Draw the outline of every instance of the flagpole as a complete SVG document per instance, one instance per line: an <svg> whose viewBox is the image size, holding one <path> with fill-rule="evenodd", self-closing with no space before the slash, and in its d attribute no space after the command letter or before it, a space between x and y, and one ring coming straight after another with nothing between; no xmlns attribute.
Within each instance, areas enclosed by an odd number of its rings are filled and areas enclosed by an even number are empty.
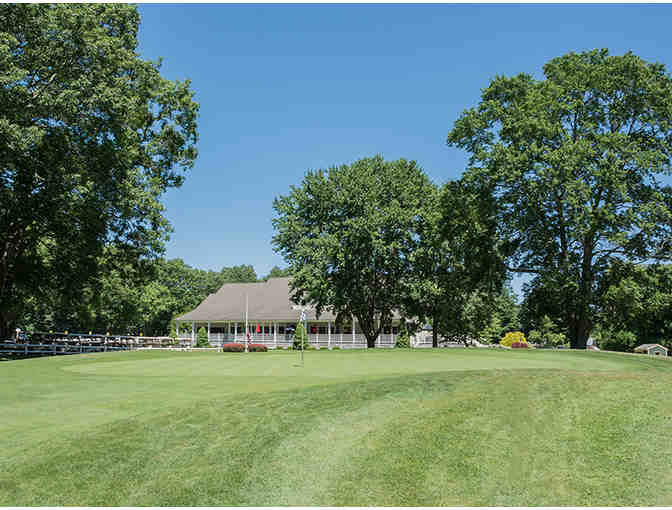
<svg viewBox="0 0 672 510"><path fill-rule="evenodd" d="M248 343L249 337L248 316L248 295L246 292L246 298L245 319L245 352L249 352Z"/></svg>

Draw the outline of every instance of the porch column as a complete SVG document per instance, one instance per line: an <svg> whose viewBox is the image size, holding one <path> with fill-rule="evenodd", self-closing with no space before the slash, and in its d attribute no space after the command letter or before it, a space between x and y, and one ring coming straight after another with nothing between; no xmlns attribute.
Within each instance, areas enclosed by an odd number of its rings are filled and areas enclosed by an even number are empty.
<svg viewBox="0 0 672 510"><path fill-rule="evenodd" d="M195 321L192 321L192 336L191 334L192 346L195 342Z"/></svg>
<svg viewBox="0 0 672 510"><path fill-rule="evenodd" d="M328 348L330 347L331 341L331 321L328 321Z"/></svg>
<svg viewBox="0 0 672 510"><path fill-rule="evenodd" d="M211 323L212 322L208 321L207 326L207 331L208 343L210 343L211 335Z"/></svg>
<svg viewBox="0 0 672 510"><path fill-rule="evenodd" d="M355 342L355 319L353 314L352 316L352 343L354 346Z"/></svg>
<svg viewBox="0 0 672 510"><path fill-rule="evenodd" d="M236 340L237 334L237 323L238 325L237 320L234 324L234 341Z"/></svg>
<svg viewBox="0 0 672 510"><path fill-rule="evenodd" d="M274 342L274 346L277 347L277 322L274 321L273 324L273 330Z"/></svg>

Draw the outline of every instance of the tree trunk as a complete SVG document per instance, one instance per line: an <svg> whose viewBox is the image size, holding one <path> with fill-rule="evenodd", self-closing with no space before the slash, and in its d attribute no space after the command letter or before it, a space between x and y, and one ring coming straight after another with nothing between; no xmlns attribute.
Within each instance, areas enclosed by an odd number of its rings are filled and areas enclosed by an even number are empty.
<svg viewBox="0 0 672 510"><path fill-rule="evenodd" d="M438 332L436 328L437 327L433 327L432 332L432 347L434 348L438 348Z"/></svg>
<svg viewBox="0 0 672 510"><path fill-rule="evenodd" d="M586 349L588 339L592 328L592 321L588 318L586 313L581 313L578 319L573 322L570 332L570 346L574 349Z"/></svg>
<svg viewBox="0 0 672 510"><path fill-rule="evenodd" d="M593 241L591 237L587 236L584 240L583 244L584 248L581 270L580 291L576 305L575 312L570 328L570 346L574 349L585 349L589 335L592 329L592 324L590 307L592 302L593 294L592 288L593 282L593 269L592 265L593 249Z"/></svg>

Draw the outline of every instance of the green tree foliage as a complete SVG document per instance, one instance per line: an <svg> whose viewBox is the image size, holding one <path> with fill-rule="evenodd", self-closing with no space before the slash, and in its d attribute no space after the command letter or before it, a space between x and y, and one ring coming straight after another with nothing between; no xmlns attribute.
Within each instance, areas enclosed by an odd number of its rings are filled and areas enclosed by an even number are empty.
<svg viewBox="0 0 672 510"><path fill-rule="evenodd" d="M601 298L597 281L615 258L634 260L663 259L671 255L672 191L659 176L670 174L670 154L672 150L672 82L663 65L648 63L631 53L611 57L605 49L557 57L544 66L545 79L537 80L525 73L512 77L496 77L484 91L479 105L463 113L448 136L448 144L466 149L472 156L464 179L491 190L497 202L497 223L501 228L500 237L510 241L512 270L534 274L536 289L549 289L555 298L558 317L564 321L572 347L584 348L595 317L595 307Z"/></svg>
<svg viewBox="0 0 672 510"><path fill-rule="evenodd" d="M636 335L631 331L622 329L612 326L602 326L598 324L594 331L592 336L601 350L606 350L622 352L632 352L637 345L641 344Z"/></svg>
<svg viewBox="0 0 672 510"><path fill-rule="evenodd" d="M440 191L434 187L430 188L419 211L420 216L418 244L410 254L411 270L406 278L403 305L405 314L431 323L433 327L433 346L438 348L438 336L453 336L476 332L464 330L466 324L475 325L465 319L470 303L474 304L472 297L477 292L480 298L493 297L499 290L504 280L505 270L503 259L499 254L495 226L491 220L489 196L466 186L460 180L446 184Z"/></svg>
<svg viewBox="0 0 672 510"><path fill-rule="evenodd" d="M628 350L640 343L658 343L672 348L672 265L654 264L640 266L623 262L614 263L601 283L604 288L603 298L598 321L601 326L601 337L619 331L631 332L634 336L635 340L621 334L612 334L609 340L610 350ZM622 344L617 344L618 339L625 340Z"/></svg>
<svg viewBox="0 0 672 510"><path fill-rule="evenodd" d="M270 278L287 277L292 276L291 268L287 267L288 268L281 268L277 266L274 266L266 277L263 278L264 282Z"/></svg>
<svg viewBox="0 0 672 510"><path fill-rule="evenodd" d="M119 4L52 5L48 4L8 4L0 6L0 242L0 337L22 316L30 299L40 300L54 291L63 296L79 296L91 277L96 275L106 246L115 246L118 261L137 261L160 254L169 228L159 197L169 188L181 185L184 170L190 169L196 157L198 103L194 102L189 82L169 81L161 76L158 63L140 59L137 54L139 18L136 6Z"/></svg>
<svg viewBox="0 0 672 510"><path fill-rule="evenodd" d="M102 263L106 269L82 286L79 299L71 299L55 291L43 296L41 300L32 299L27 302L23 326L28 330L108 331L119 334L136 334L142 331L148 336L162 336L168 334L172 336L176 317L194 308L210 294L215 292L225 283L258 281L254 269L249 265L225 267L218 271L205 271L190 267L180 259L167 260L158 258L146 263L141 272L129 264L116 263L112 266ZM190 326L182 324L180 333L191 333ZM109 257L115 254L111 251Z"/></svg>
<svg viewBox="0 0 672 510"><path fill-rule="evenodd" d="M410 348L411 346L410 339L410 335L408 330L406 326L402 323L399 327L397 336L395 340L394 348Z"/></svg>
<svg viewBox="0 0 672 510"><path fill-rule="evenodd" d="M223 267L217 280L217 285L220 286L224 283L250 283L259 281L255 271L252 265L238 265L240 266Z"/></svg>
<svg viewBox="0 0 672 510"><path fill-rule="evenodd" d="M513 291L509 285L505 284L499 294L494 297L491 309L492 312L485 327L479 332L478 337L483 343L498 343L501 338L508 332L516 331L520 329L519 308Z"/></svg>
<svg viewBox="0 0 672 510"><path fill-rule="evenodd" d="M558 329L552 321L547 315L544 315L540 321L538 329L531 330L528 335L529 342L539 345L557 347L566 343L567 339L564 333L558 331Z"/></svg>
<svg viewBox="0 0 672 510"><path fill-rule="evenodd" d="M309 346L308 338L307 336L305 327L303 322L299 322L296 327L293 342L293 349L298 350L307 350Z"/></svg>
<svg viewBox="0 0 672 510"><path fill-rule="evenodd" d="M492 344L497 343L502 337L502 331L503 329L501 321L497 315L494 313L489 322L484 329L480 332L479 336L479 340L483 343Z"/></svg>
<svg viewBox="0 0 672 510"><path fill-rule="evenodd" d="M384 324L389 323L395 309L400 307L404 283L411 271L410 257L417 244L421 219L419 213L423 200L432 194L432 184L415 162L402 159L390 162L378 156L360 160L350 165L308 172L300 185L292 188L288 196L281 196L273 202L277 215L273 222L276 232L273 241L276 250L284 256L293 274L291 287L295 301L315 303L318 314L328 306L336 312L356 317L367 340L368 347L373 349Z"/></svg>
<svg viewBox="0 0 672 510"><path fill-rule="evenodd" d="M197 336L197 347L209 347L209 343L206 328L202 327L198 329Z"/></svg>

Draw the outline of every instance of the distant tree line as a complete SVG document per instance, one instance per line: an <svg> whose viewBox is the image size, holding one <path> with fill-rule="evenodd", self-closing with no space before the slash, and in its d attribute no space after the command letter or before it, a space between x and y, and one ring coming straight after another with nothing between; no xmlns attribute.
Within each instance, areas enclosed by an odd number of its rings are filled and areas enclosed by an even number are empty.
<svg viewBox="0 0 672 510"><path fill-rule="evenodd" d="M267 276L259 279L252 265L224 267L219 271L192 268L180 259L158 258L151 262L146 262L143 272L139 273L129 266L104 271L81 287L79 297L73 299L55 289L51 292L42 294L39 299L30 299L26 304L20 325L23 329L46 331L79 331L110 332L120 334L142 334L146 336L163 336L171 333L171 323L174 318L193 309L210 294L216 292L224 283L239 283L263 281L268 278L287 275L287 270L274 267Z"/></svg>

